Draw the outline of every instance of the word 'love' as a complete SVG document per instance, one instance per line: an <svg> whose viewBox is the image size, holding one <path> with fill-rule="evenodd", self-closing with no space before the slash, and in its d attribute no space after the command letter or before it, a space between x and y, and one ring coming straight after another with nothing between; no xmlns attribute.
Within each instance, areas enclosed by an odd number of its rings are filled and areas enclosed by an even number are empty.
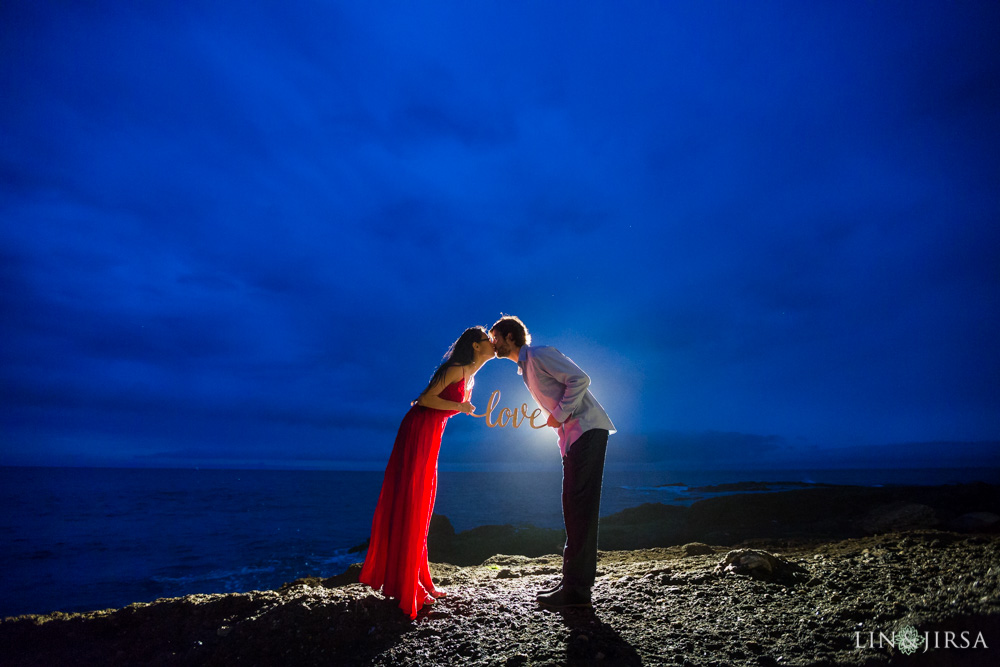
<svg viewBox="0 0 1000 667"><path fill-rule="evenodd" d="M519 410L512 410L506 407L501 409L497 420L493 422L492 415L500 400L500 390L495 390L491 395L486 413L480 415L472 414L471 416L479 418L485 417L487 425L491 428L498 426L504 427L509 424L517 428L527 419L531 427L535 429L546 428L544 420L540 425L535 425L535 420L541 417L543 413L541 409L536 408L529 416L527 412L527 404L523 403Z"/></svg>

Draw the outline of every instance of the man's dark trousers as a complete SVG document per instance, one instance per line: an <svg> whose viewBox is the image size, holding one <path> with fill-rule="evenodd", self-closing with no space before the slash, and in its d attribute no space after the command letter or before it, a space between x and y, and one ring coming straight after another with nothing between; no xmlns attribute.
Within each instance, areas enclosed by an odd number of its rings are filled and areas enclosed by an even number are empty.
<svg viewBox="0 0 1000 667"><path fill-rule="evenodd" d="M603 429L591 429L584 433L572 444L563 460L563 480L562 503L567 539L564 549L563 586L589 590L593 585L596 575L599 511L606 451L610 431Z"/></svg>

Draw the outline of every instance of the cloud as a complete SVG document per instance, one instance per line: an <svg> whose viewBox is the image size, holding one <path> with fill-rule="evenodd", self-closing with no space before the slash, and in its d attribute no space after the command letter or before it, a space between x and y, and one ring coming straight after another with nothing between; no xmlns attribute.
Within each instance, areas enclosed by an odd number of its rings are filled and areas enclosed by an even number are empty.
<svg viewBox="0 0 1000 667"><path fill-rule="evenodd" d="M0 379L12 403L1 410L5 425L88 438L153 439L157 430L206 442L205 456L251 441L263 452L319 456L323 436L377 422L390 432L449 344L464 327L513 311L527 320L541 342L555 342L602 381L595 389L628 436L665 432L771 433L823 442L995 438L998 359L993 341L1000 314L991 289L998 279L995 180L999 159L995 7L752 7L650 6L616 10L548 5L529 8L399 6L395 12L309 3L274 7L70 7L9 3L0 10L3 45L0 153L0 254ZM457 429L461 459L495 454L477 435ZM722 438L714 447L762 448L770 442ZM156 452L186 452L184 444L158 442Z"/></svg>

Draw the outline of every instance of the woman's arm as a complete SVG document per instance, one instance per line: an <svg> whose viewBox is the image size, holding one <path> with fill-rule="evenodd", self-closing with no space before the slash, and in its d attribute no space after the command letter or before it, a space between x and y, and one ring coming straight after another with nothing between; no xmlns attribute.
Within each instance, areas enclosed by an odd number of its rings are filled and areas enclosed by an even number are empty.
<svg viewBox="0 0 1000 667"><path fill-rule="evenodd" d="M461 378L463 373L462 367L454 366L448 368L443 378L429 388L417 398L417 404L429 408L441 410L454 410L470 414L474 412L475 408L470 402L461 403L440 398L440 394L447 386Z"/></svg>

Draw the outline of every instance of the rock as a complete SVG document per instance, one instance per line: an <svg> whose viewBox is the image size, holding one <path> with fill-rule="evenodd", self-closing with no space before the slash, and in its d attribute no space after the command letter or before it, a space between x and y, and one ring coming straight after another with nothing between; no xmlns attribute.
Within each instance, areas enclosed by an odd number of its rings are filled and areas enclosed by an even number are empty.
<svg viewBox="0 0 1000 667"><path fill-rule="evenodd" d="M685 556L710 555L715 553L715 548L706 544L698 542L694 542L683 545L682 552Z"/></svg>
<svg viewBox="0 0 1000 667"><path fill-rule="evenodd" d="M771 581L792 581L804 578L806 571L800 566L768 552L751 549L739 549L728 552L716 569L726 574L746 574L756 578Z"/></svg>
<svg viewBox="0 0 1000 667"><path fill-rule="evenodd" d="M608 550L620 550L684 544L683 533L688 513L688 508L660 503L646 503L633 508L628 508L618 513L600 518L599 534L600 548Z"/></svg>
<svg viewBox="0 0 1000 667"><path fill-rule="evenodd" d="M495 554L510 553L533 557L561 553L566 534L561 530L537 528L533 526L517 527L510 525L492 525L476 527L456 534L447 518L433 515L428 540L428 553L431 561L449 563L460 566L477 565ZM435 521L440 519L435 527Z"/></svg>
<svg viewBox="0 0 1000 667"><path fill-rule="evenodd" d="M455 530L449 519L444 515L433 514L431 520L428 532L428 551L434 551L437 557L431 556L432 560L439 562L453 562L445 558L441 558L440 555L446 554L452 549L456 534Z"/></svg>
<svg viewBox="0 0 1000 667"><path fill-rule="evenodd" d="M494 565L501 566L525 566L530 564L534 564L534 559L521 555L496 554L482 562L482 566L490 566Z"/></svg>
<svg viewBox="0 0 1000 667"><path fill-rule="evenodd" d="M762 551L747 549L729 551L718 566L728 573L763 575L766 579L775 573L779 567L776 556Z"/></svg>
<svg viewBox="0 0 1000 667"><path fill-rule="evenodd" d="M355 583L358 583L360 574L362 567L362 563L355 563L350 565L342 574L327 578L322 581L323 587L332 588Z"/></svg>
<svg viewBox="0 0 1000 667"><path fill-rule="evenodd" d="M288 592L296 588L334 588L354 583L358 583L362 565L362 563L355 563L350 565L343 573L324 579L316 577L308 577L299 579L286 583L279 588L279 592Z"/></svg>
<svg viewBox="0 0 1000 667"><path fill-rule="evenodd" d="M933 527L939 523L933 508L923 504L900 501L875 507L859 522L864 533L872 535L882 533Z"/></svg>
<svg viewBox="0 0 1000 667"><path fill-rule="evenodd" d="M990 512L971 512L960 516L953 520L950 526L953 530L957 530L963 532L989 532L996 531L1000 526L1000 516Z"/></svg>

